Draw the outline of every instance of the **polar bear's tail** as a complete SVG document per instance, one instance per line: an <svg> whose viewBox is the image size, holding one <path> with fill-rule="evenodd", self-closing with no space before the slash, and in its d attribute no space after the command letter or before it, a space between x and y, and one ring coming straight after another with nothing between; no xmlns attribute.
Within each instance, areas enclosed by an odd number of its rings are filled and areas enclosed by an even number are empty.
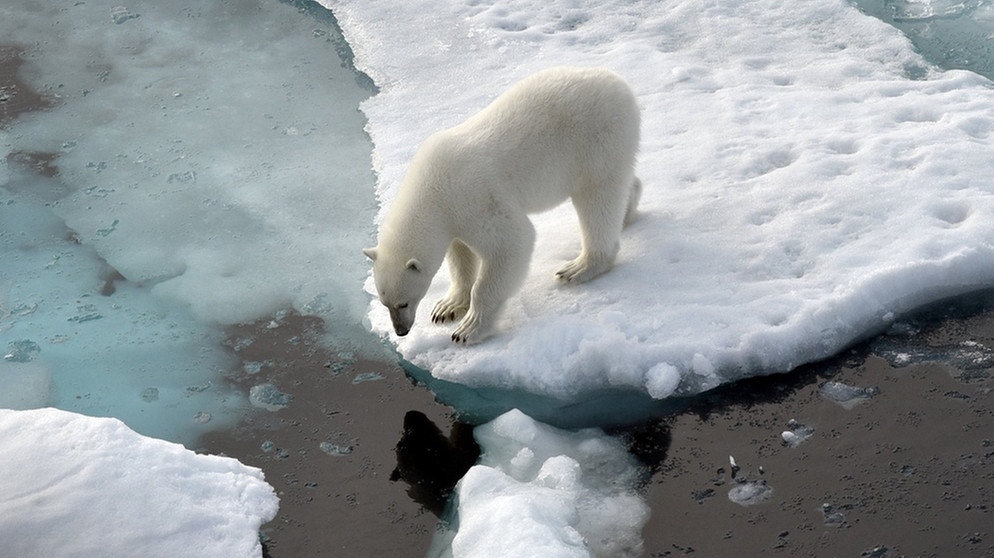
<svg viewBox="0 0 994 558"><path fill-rule="evenodd" d="M623 224L626 227L636 220L637 216L637 209L642 193L642 181L637 177L635 177L631 189L627 208Z"/></svg>

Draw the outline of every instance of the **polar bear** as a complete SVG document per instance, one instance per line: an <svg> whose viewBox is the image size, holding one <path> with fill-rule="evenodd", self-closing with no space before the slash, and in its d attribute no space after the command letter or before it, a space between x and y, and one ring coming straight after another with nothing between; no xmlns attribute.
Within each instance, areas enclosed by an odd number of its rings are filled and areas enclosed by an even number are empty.
<svg viewBox="0 0 994 558"><path fill-rule="evenodd" d="M452 286L434 308L431 318L436 324L460 320L451 337L457 343L475 343L490 335L505 301L520 288L527 274L536 234L527 214L546 211L570 198L578 215L581 233L581 254L555 274L566 283L583 283L609 270L617 259L621 229L634 217L643 186L633 173L639 141L640 115L635 95L621 77L606 69L561 67L544 70L522 80L464 123L430 136L414 155L395 199L380 227L377 246L363 251L373 262L373 275L380 302L387 307L397 336L405 336L412 326L419 305L443 260L447 257Z"/></svg>

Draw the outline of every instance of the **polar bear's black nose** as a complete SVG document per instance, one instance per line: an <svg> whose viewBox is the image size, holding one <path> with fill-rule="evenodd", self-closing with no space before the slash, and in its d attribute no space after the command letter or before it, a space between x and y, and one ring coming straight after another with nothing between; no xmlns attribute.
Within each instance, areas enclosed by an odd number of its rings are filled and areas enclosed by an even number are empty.
<svg viewBox="0 0 994 558"><path fill-rule="evenodd" d="M406 336L409 332L410 328L406 326L400 325L395 324L395 331L398 336Z"/></svg>

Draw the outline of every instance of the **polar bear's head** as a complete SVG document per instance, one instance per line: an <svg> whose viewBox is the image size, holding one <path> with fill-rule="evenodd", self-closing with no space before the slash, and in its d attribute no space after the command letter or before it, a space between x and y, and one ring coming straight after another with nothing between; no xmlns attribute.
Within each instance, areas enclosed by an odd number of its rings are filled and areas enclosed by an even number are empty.
<svg viewBox="0 0 994 558"><path fill-rule="evenodd" d="M380 302L388 309L397 336L404 336L409 332L414 322L418 305L425 295L431 282L433 274L427 271L418 259L389 253L376 247L362 250L373 262L373 271L375 284Z"/></svg>

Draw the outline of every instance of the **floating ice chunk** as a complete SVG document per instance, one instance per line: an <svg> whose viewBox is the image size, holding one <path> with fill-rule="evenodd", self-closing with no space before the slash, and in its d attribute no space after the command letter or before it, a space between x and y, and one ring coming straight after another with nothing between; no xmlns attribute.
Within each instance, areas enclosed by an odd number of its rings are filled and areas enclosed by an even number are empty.
<svg viewBox="0 0 994 558"><path fill-rule="evenodd" d="M792 431L784 431L781 433L781 437L786 444L791 447L795 447L800 444L802 440Z"/></svg>
<svg viewBox="0 0 994 558"><path fill-rule="evenodd" d="M753 481L745 477L737 478L742 468L737 462L734 456L729 455L729 463L731 470L731 479L737 483L728 491L728 497L731 501L744 506L748 506L758 504L766 501L772 496L773 490L763 478ZM761 465L758 470L760 476L764 475L764 470ZM723 483L723 479L719 482Z"/></svg>
<svg viewBox="0 0 994 558"><path fill-rule="evenodd" d="M773 493L773 488L764 480L757 481L748 481L742 482L732 487L729 491L728 498L733 502L743 506L749 506L762 503L770 499Z"/></svg>
<svg viewBox="0 0 994 558"><path fill-rule="evenodd" d="M845 516L842 512L835 511L833 506L829 503L823 503L821 507L821 511L823 515L824 523L827 526L839 527L845 524L846 520Z"/></svg>
<svg viewBox="0 0 994 558"><path fill-rule="evenodd" d="M640 470L620 442L594 429L566 432L536 422L515 409L476 429L475 435L484 452L480 463L469 470L457 487L459 526L451 545L451 556L498 557L515 556L572 557L601 556L640 556L642 552L641 529L648 517L648 508L635 489Z"/></svg>
<svg viewBox="0 0 994 558"><path fill-rule="evenodd" d="M358 384L366 382L383 380L386 377L382 374L377 372L367 372L358 374L353 378L352 383L354 384Z"/></svg>
<svg viewBox="0 0 994 558"><path fill-rule="evenodd" d="M781 437L788 447L796 447L809 438L813 434L814 429L798 422L794 419L790 419L787 424L788 429L781 433Z"/></svg>
<svg viewBox="0 0 994 558"><path fill-rule="evenodd" d="M917 343L909 349L907 344L884 336L873 343L873 352L885 360L892 366L897 368L915 364L934 363L942 363L961 372L979 373L983 377L988 369L994 368L994 349L975 341L968 340L957 344L941 346L925 346L919 347ZM971 376L978 374L967 374Z"/></svg>
<svg viewBox="0 0 994 558"><path fill-rule="evenodd" d="M351 454L354 450L354 446L350 445L341 445L326 441L319 444L319 448L325 453L332 456L341 456Z"/></svg>
<svg viewBox="0 0 994 558"><path fill-rule="evenodd" d="M865 388L848 385L841 382L833 381L827 381L819 386L819 390L823 397L839 404L845 408L850 409L859 404L879 394L881 389L874 387Z"/></svg>
<svg viewBox="0 0 994 558"><path fill-rule="evenodd" d="M44 556L53 558L87 556L201 556L259 557L262 552L257 530L276 515L279 500L259 469L244 465L231 458L198 454L178 444L141 436L116 419L88 417L51 408L28 411L0 410L0 538L5 556Z"/></svg>
<svg viewBox="0 0 994 558"><path fill-rule="evenodd" d="M860 555L861 558L887 558L889 550L889 548L885 546L878 546L863 552Z"/></svg>
<svg viewBox="0 0 994 558"><path fill-rule="evenodd" d="M154 387L149 387L141 391L140 397L144 402L149 403L159 400L159 392L158 388Z"/></svg>
<svg viewBox="0 0 994 558"><path fill-rule="evenodd" d="M22 363L32 361L37 357L41 350L37 343L27 339L19 339L8 343L8 352L4 356L4 360L11 362L17 362Z"/></svg>
<svg viewBox="0 0 994 558"><path fill-rule="evenodd" d="M265 383L254 386L250 389L249 398L252 405L263 408L270 411L276 411L286 407L292 402L293 396L289 394L281 392L272 383Z"/></svg>

